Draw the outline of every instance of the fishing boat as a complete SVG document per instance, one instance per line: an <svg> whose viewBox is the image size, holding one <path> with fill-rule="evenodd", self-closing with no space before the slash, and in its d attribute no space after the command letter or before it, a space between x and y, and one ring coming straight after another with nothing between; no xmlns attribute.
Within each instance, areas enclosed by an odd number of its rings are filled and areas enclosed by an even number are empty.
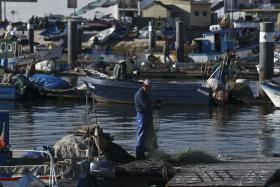
<svg viewBox="0 0 280 187"><path fill-rule="evenodd" d="M240 60L244 60L252 58L258 55L259 52L258 35L257 27L249 26L246 27L238 25L234 28L223 28L219 25L210 25L210 31L203 34L203 37L194 39L192 43L193 51L187 55L191 62L198 63L205 63L209 61L213 61L224 57L228 51L235 51L236 56L240 57Z"/></svg>
<svg viewBox="0 0 280 187"><path fill-rule="evenodd" d="M25 46L27 44L22 44L16 40L10 39L1 39L0 42L0 49L1 47L0 54L0 59L4 59L6 58L8 62L8 68L11 69L15 67L16 66L25 66L29 64L32 60L40 61L53 59L57 59L61 57L63 52L63 47L53 45L53 47L48 47L44 46L35 48L37 51L33 53L26 53ZM28 45L28 40L24 39L18 40L20 41L24 41L21 43L25 43L25 41L26 41Z"/></svg>
<svg viewBox="0 0 280 187"><path fill-rule="evenodd" d="M91 21L92 20L87 21L89 20L83 22L82 26L85 32L86 31L100 31L110 28L112 26L111 23L101 19L94 19Z"/></svg>
<svg viewBox="0 0 280 187"><path fill-rule="evenodd" d="M47 41L57 41L67 36L68 30L66 26L64 30L59 30L57 26L53 26L53 27L47 29L40 33L40 35L44 36L44 40Z"/></svg>
<svg viewBox="0 0 280 187"><path fill-rule="evenodd" d="M15 100L16 98L16 87L17 86L13 85L0 84L0 100Z"/></svg>
<svg viewBox="0 0 280 187"><path fill-rule="evenodd" d="M279 76L278 78L274 78L271 80L267 80L263 82L260 84L260 88L264 91L269 98L271 100L275 107L279 108L280 106L280 85Z"/></svg>
<svg viewBox="0 0 280 187"><path fill-rule="evenodd" d="M163 101L164 104L181 105L208 105L210 100L210 88L203 87L201 83L193 82L185 82L181 83L177 82L158 82L154 81L151 85L152 88L150 94L152 101L155 101L159 99ZM114 80L106 77L90 76L86 76L83 80L87 86L88 90L92 93L95 100L99 102L120 103L125 103L132 104L134 100L134 95L141 86L141 81L131 80Z"/></svg>
<svg viewBox="0 0 280 187"><path fill-rule="evenodd" d="M4 187L34 186L63 187L72 187L81 186L82 182L89 172L89 167L90 163L83 158L77 159L73 162L69 160L56 158L55 157L53 148L48 146L43 146L43 150L12 149L10 144L9 137L9 112L0 112L0 185Z"/></svg>
<svg viewBox="0 0 280 187"><path fill-rule="evenodd" d="M109 39L110 39L110 38L116 29L116 26L115 25L107 29L96 34L92 37L89 39L91 43L93 43L95 39L96 36L98 39L99 44L103 44L104 43Z"/></svg>

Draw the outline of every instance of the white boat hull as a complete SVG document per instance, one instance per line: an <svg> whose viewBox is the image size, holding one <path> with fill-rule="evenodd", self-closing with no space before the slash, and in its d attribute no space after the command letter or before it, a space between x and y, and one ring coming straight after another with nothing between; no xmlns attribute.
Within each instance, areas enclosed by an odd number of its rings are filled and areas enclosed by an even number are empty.
<svg viewBox="0 0 280 187"><path fill-rule="evenodd" d="M215 61L217 57L218 58L224 58L226 54L227 53L215 52L211 53L192 53L188 55L189 59L195 63L205 63L209 61ZM255 57L257 54L254 53L254 49L258 47L257 46L253 46L251 47L239 49L236 50L236 56L240 57L241 60L250 58L251 57Z"/></svg>
<svg viewBox="0 0 280 187"><path fill-rule="evenodd" d="M279 90L271 87L265 84L261 84L260 86L262 89L267 95L270 99L274 105L275 107L280 108L280 88Z"/></svg>

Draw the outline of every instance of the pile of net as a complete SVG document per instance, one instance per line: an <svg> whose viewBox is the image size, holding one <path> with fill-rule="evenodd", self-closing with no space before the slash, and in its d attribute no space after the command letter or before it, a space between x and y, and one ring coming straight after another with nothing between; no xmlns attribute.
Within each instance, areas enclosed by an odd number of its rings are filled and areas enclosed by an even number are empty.
<svg viewBox="0 0 280 187"><path fill-rule="evenodd" d="M104 133L102 128L97 125L93 124L93 125L86 126L78 130L72 134L66 136L60 140L54 145L55 157L60 158L83 158L89 156L92 158L98 156L103 155L109 160L115 162L123 163L127 163L135 159L127 151L117 144L113 142L113 138L107 133Z"/></svg>

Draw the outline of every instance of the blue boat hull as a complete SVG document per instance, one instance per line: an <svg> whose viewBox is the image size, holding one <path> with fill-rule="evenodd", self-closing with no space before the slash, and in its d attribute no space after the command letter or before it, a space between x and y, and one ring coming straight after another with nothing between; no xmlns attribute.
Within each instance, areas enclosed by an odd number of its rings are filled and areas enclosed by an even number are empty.
<svg viewBox="0 0 280 187"><path fill-rule="evenodd" d="M185 105L208 105L210 98L210 91L208 88L202 87L200 83L175 83L153 82L152 87L150 94L152 100L155 101L158 99L162 100L164 104ZM134 94L141 87L141 83L134 81L121 81L99 78L89 77L85 77L84 80L85 82L94 86L94 89L90 89L94 96L95 100L100 102L123 103L133 103Z"/></svg>
<svg viewBox="0 0 280 187"><path fill-rule="evenodd" d="M16 86L4 85L0 85L0 99L3 100L14 100L16 97Z"/></svg>

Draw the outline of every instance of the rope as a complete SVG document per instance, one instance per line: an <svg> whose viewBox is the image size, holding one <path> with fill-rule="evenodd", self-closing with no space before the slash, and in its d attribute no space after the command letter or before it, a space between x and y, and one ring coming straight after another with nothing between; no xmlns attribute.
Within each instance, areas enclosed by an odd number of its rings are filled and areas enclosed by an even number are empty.
<svg viewBox="0 0 280 187"><path fill-rule="evenodd" d="M47 151L33 150L10 150L13 152L34 152L46 154L49 156L50 160L50 172L49 177L50 175L49 180L49 187L54 187L58 185L57 178L56 179L57 174L56 176L55 165L56 167L54 160L54 159L51 153L49 152L51 151Z"/></svg>
<svg viewBox="0 0 280 187"><path fill-rule="evenodd" d="M158 147L158 142L157 144L158 136L158 132L160 128L160 110L156 109L155 111L154 109L153 116L153 123L154 133L153 140L150 142L155 144L156 145L150 147L154 147L156 150Z"/></svg>
<svg viewBox="0 0 280 187"><path fill-rule="evenodd" d="M57 171L62 178L62 179L68 183L70 183L76 180L77 178L77 177L74 166L73 161L71 159L67 159L67 160L57 162Z"/></svg>

